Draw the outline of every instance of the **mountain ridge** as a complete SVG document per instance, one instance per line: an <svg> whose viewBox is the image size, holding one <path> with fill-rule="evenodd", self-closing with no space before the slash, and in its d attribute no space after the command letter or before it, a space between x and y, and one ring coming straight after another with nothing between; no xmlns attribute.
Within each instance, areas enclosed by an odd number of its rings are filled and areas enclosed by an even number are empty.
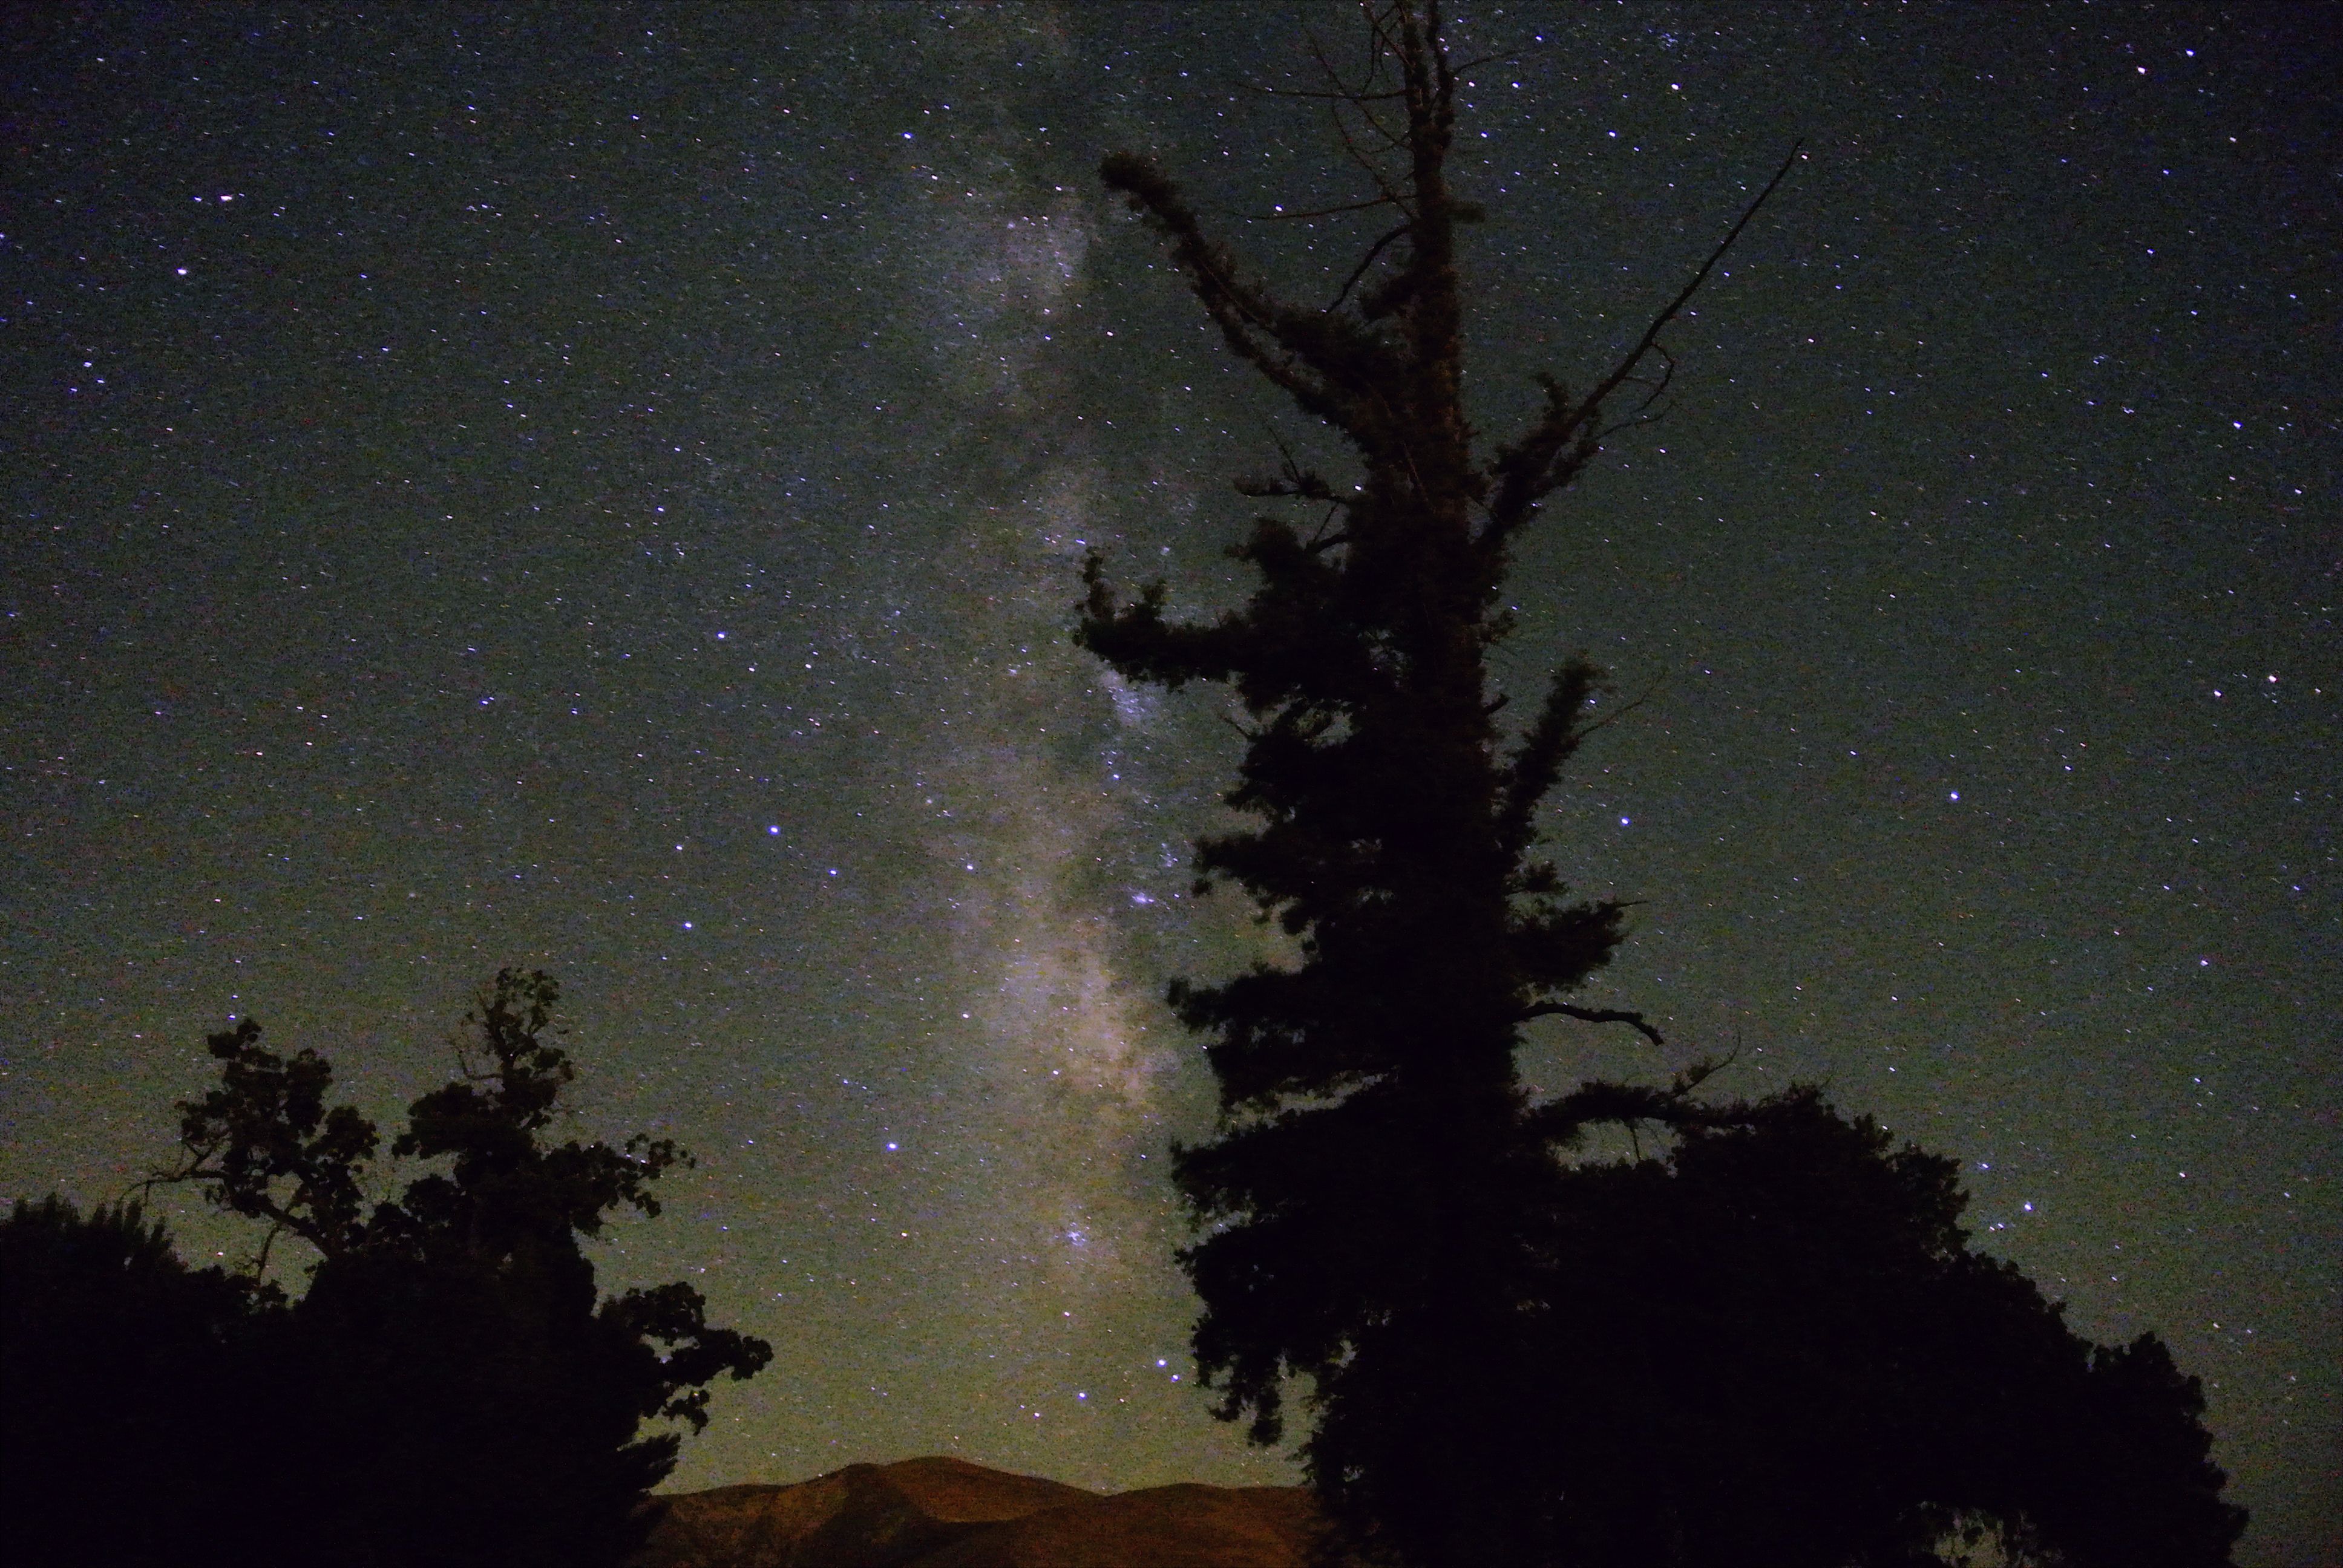
<svg viewBox="0 0 2343 1568"><path fill-rule="evenodd" d="M631 1568L1311 1568L1322 1524L1306 1489L1288 1486L1222 1487L1188 1482L1109 1494L945 1456L926 1456L883 1464L858 1463L797 1483L737 1485L651 1497L652 1530Z"/></svg>

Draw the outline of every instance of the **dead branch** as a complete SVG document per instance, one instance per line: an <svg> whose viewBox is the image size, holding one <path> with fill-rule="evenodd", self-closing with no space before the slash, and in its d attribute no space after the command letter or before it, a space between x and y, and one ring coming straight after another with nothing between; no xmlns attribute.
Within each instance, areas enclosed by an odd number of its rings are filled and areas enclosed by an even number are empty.
<svg viewBox="0 0 2343 1568"><path fill-rule="evenodd" d="M1545 1016L1562 1016L1594 1023L1625 1023L1644 1036L1656 1047L1664 1048L1665 1040L1659 1031L1650 1024L1640 1011L1612 1009L1593 1009L1563 1002L1544 1002L1532 1005L1516 1015L1515 1021L1520 1022Z"/></svg>

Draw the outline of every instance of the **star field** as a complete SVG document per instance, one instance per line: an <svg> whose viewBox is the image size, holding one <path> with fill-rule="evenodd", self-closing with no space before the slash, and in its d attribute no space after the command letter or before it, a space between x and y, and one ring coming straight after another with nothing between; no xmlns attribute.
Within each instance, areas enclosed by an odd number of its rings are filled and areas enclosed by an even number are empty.
<svg viewBox="0 0 2343 1568"><path fill-rule="evenodd" d="M445 1076L447 1030L499 964L543 965L564 983L585 1130L674 1134L701 1162L598 1255L609 1282L688 1278L778 1358L754 1384L724 1387L675 1484L795 1480L845 1462L940 1452L1100 1487L1291 1477L1210 1419L1189 1367L1166 1142L1209 1127L1210 1076L1160 1001L1164 980L1266 952L1244 910L1192 897L1185 856L1237 754L1216 694L1126 688L1067 640L1085 550L1205 611L1242 588L1220 550L1250 515L1228 483L1319 438L1231 363L1143 230L1098 188L1101 152L1152 149L1290 294L1330 297L1373 229L1258 218L1354 196L1312 112L1242 85L1306 85L1294 21L1347 38L1342 9L1084 5L515 12L62 11L10 45L0 214L0 819L7 827L0 1193L111 1199L169 1151L173 1101L205 1084L204 1033L250 1011L276 1045L316 1044L378 1117ZM1491 214L1468 237L1475 410L1493 440L1534 406L1537 370L1585 385L1675 289L1796 137L1807 155L1667 341L1681 364L1665 419L1620 437L1520 551L1510 684L1584 647L1638 706L1586 749L1553 804L1556 859L1582 889L1638 900L1633 938L1586 1001L1649 1010L1678 1055L1550 1021L1524 1065L1549 1090L1592 1072L1648 1076L1738 1042L1735 1093L1805 1079L1966 1165L1973 1229L2109 1342L2155 1329L2203 1380L2252 1564L2331 1563L2343 1550L2343 1201L2337 1195L2338 822L2337 55L2313 15L2059 5L2015 13L1473 7L1458 25L1472 78L1452 174ZM249 1237L180 1206L183 1243L234 1257Z"/></svg>

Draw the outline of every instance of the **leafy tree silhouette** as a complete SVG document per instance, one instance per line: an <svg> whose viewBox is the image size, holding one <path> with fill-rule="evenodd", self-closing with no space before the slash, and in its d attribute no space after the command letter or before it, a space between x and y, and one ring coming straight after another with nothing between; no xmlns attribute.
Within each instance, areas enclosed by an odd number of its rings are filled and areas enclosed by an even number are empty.
<svg viewBox="0 0 2343 1568"><path fill-rule="evenodd" d="M2223 1563L2245 1516L2218 1498L2225 1476L2207 1461L2201 1392L2150 1334L2118 1351L2085 1341L2014 1267L1968 1251L1956 1162L1892 1141L1875 1122L1840 1117L1806 1088L1683 1131L1669 1158L1574 1167L1554 1184L1541 1227L1526 1359L1511 1371L1520 1404L1513 1495L1534 1502L1566 1561L1808 1565L1934 1563L1939 1543L1994 1537L2004 1562L2197 1565Z"/></svg>
<svg viewBox="0 0 2343 1568"><path fill-rule="evenodd" d="M1776 1561L1743 1545L1802 1541L1836 1484L1873 1486L1837 1528L1779 1562L1868 1562L1994 1507L2021 1549L2036 1520L2080 1562L2105 1562L2095 1513L2058 1491L1956 1466L1942 1442L1891 1472L1858 1422L1890 1422L1862 1380L1924 1347L1944 1375L1925 1394L1951 1399L1989 1350L2085 1372L2038 1385L2000 1382L2014 1408L2068 1428L2140 1390L2137 1420L2109 1416L2136 1459L2147 1427L2172 1438L2157 1474L2207 1486L2192 1392L2153 1345L2094 1361L2024 1283L1948 1241L1957 1204L1941 1164L1833 1145L1813 1102L1711 1105L1694 1096L1717 1064L1698 1060L1662 1087L1599 1082L1533 1104L1514 1068L1525 1025L1545 1016L1626 1025L1664 1044L1642 1014L1569 1000L1622 940L1618 902L1574 900L1538 843L1537 809L1587 733L1604 674L1581 658L1558 667L1531 722L1507 737L1486 659L1513 628L1502 597L1511 544L1621 427L1649 418L1674 367L1660 336L1790 168L1788 161L1627 354L1581 397L1548 378L1542 410L1514 439L1483 457L1464 415L1457 230L1481 215L1445 182L1457 84L1436 3L1368 0L1366 68L1347 80L1319 54L1341 143L1374 187L1363 202L1286 217L1380 211L1392 220L1324 308L1292 306L1247 275L1155 162L1126 152L1106 157L1101 176L1158 234L1229 348L1347 446L1358 477L1342 485L1294 458L1241 493L1310 508L1314 525L1264 515L1229 553L1258 575L1250 600L1208 623L1169 620L1161 582L1123 598L1091 555L1078 639L1124 677L1176 689L1193 679L1228 684L1251 719L1230 803L1255 825L1198 843L1199 892L1231 880L1292 940L1295 961L1170 990L1182 1021L1208 1037L1223 1119L1214 1140L1175 1151L1174 1176L1202 1235L1181 1255L1203 1303L1193 1346L1222 1416L1280 1442L1290 1379L1307 1386L1306 1473L1352 1548L1428 1568L1557 1561ZM1797 1151L1832 1148L1867 1176L1864 1202L1808 1231L1769 1231L1704 1175L1733 1154L1770 1171ZM1673 1129L1681 1147L1615 1174L1560 1159L1590 1126ZM1624 1311L1652 1267L1651 1322L1689 1318L1721 1352L1687 1359ZM2238 1525L2216 1502L2187 1540L2187 1563L2217 1563ZM1761 1354L1730 1303L1755 1291L1779 1341ZM1914 1291L1890 1301L1859 1260L1885 1248ZM1813 1442L1784 1448L1767 1432L1769 1408L1798 1420ZM1642 1384L1607 1365L1614 1343L1656 1366ZM1815 1324L1863 1329L1844 1343ZM1614 1443L1604 1420L1644 1439Z"/></svg>
<svg viewBox="0 0 2343 1568"><path fill-rule="evenodd" d="M146 1221L136 1203L102 1207L86 1216L55 1194L36 1203L20 1198L0 1225L0 1453L5 1453L7 1541L19 1560L116 1565L176 1563L193 1568L251 1560L235 1521L221 1519L220 1501L243 1482L240 1456L259 1451L262 1426L244 1394L268 1332L283 1325L282 1302L216 1267L192 1270L176 1255L162 1223Z"/></svg>
<svg viewBox="0 0 2343 1568"><path fill-rule="evenodd" d="M263 1048L255 1020L209 1038L221 1086L181 1106L183 1161L156 1181L195 1182L221 1208L269 1222L267 1248L287 1232L312 1245L319 1258L278 1342L273 1410L292 1559L309 1561L322 1541L332 1557L356 1564L616 1564L640 1543L643 1498L673 1465L679 1434L637 1435L643 1421L678 1417L702 1428L710 1381L750 1376L771 1357L765 1342L707 1324L703 1298L681 1282L598 1299L593 1266L580 1247L622 1205L657 1215L651 1183L687 1158L671 1141L636 1137L623 1148L548 1138L575 1067L548 1032L558 988L545 973L505 970L466 1017L460 1078L415 1101L393 1156L446 1163L410 1181L396 1201L363 1200L377 1131L351 1106L326 1107L332 1068L310 1049L286 1059Z"/></svg>

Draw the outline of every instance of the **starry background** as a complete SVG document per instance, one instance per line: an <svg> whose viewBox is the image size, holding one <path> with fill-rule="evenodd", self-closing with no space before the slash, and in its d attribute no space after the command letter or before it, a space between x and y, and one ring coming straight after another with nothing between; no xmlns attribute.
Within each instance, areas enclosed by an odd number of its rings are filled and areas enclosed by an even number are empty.
<svg viewBox="0 0 2343 1568"><path fill-rule="evenodd" d="M503 963L552 970L567 988L584 1132L657 1129L698 1151L665 1217L623 1226L597 1252L607 1281L688 1277L778 1362L688 1445L675 1484L798 1479L850 1461L952 1452L1101 1487L1282 1480L1194 1391L1166 1140L1210 1127L1209 1080L1159 1002L1164 980L1242 961L1243 911L1189 898L1183 858L1235 756L1214 697L1120 687L1068 644L1077 561L1102 547L1125 579L1161 572L1178 604L1225 604L1242 587L1219 552L1247 516L1227 487L1318 435L1238 372L1094 168L1101 150L1155 150L1292 289L1328 296L1371 230L1247 219L1351 196L1320 118L1243 83L1309 85L1296 24L1347 45L1342 9L1106 5L311 9L68 6L10 29L0 189L0 1191L103 1201L167 1153L171 1101L205 1083L202 1036L248 1010L384 1120L448 1069L447 1027ZM1981 1244L2017 1261L2103 1340L2155 1329L2205 1379L2219 1458L2257 1514L2242 1559L2331 1563L2342 1551L2338 1303L2338 112L2332 10L1473 7L1459 55L1519 51L1473 71L1453 173L1493 220L1470 236L1476 414L1493 434L1530 407L1534 370L1583 385L1705 253L1755 183L1803 136L1809 156L1669 340L1684 363L1673 412L1612 447L1519 560L1516 687L1585 647L1644 700L1556 796L1553 835L1582 887L1640 900L1637 929L1589 1000L1652 1010L1674 1060L1574 1025L1533 1046L1529 1075L1549 1088L1584 1072L1649 1074L1739 1040L1742 1092L1813 1079L1966 1165ZM236 1256L249 1236L166 1203L189 1250Z"/></svg>

